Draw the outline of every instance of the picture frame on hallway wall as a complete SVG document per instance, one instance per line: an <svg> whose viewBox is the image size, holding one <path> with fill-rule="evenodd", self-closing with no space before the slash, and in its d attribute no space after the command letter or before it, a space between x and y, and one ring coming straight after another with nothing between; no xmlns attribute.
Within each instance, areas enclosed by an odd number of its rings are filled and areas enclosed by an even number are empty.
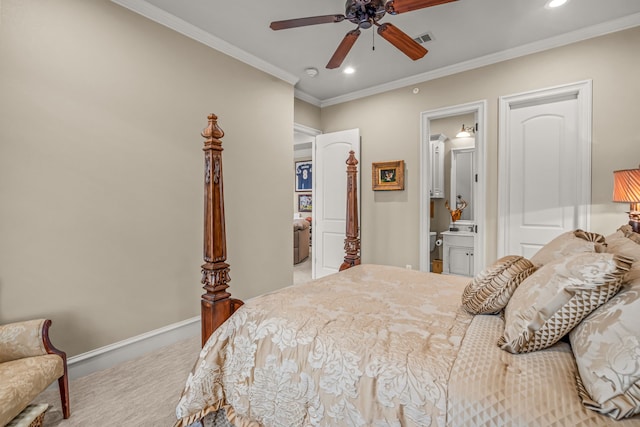
<svg viewBox="0 0 640 427"><path fill-rule="evenodd" d="M298 197L298 211L301 212L312 212L312 195L310 194L299 194Z"/></svg>
<svg viewBox="0 0 640 427"><path fill-rule="evenodd" d="M312 161L308 161L299 161L295 162L295 191L299 192L302 191L312 191L312 176L313 168Z"/></svg>
<svg viewBox="0 0 640 427"><path fill-rule="evenodd" d="M377 162L372 163L372 190L377 191L404 190L404 160L397 160L399 161Z"/></svg>

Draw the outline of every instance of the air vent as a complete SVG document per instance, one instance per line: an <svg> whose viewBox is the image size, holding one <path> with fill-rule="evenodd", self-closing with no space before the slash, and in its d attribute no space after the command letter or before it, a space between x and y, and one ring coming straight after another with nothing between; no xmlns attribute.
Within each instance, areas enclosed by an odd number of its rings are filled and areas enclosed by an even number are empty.
<svg viewBox="0 0 640 427"><path fill-rule="evenodd" d="M413 40L417 42L422 44L430 41L433 40L433 37L431 33L427 32L414 38Z"/></svg>

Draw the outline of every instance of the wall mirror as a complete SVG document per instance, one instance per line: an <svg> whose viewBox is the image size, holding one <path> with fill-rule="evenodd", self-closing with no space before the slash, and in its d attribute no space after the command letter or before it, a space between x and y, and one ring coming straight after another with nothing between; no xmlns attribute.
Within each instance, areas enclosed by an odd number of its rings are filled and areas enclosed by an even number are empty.
<svg viewBox="0 0 640 427"><path fill-rule="evenodd" d="M450 185L449 204L452 209L458 208L458 194L467 202L467 206L462 212L461 219L455 223L462 227L475 224L473 215L474 209L474 203L473 184L475 172L474 158L475 156L475 148L451 148L451 176Z"/></svg>

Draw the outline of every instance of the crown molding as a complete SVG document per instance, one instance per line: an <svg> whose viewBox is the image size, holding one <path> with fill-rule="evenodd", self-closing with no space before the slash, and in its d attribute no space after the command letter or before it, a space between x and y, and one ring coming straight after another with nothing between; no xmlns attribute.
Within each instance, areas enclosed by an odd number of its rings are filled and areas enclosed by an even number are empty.
<svg viewBox="0 0 640 427"><path fill-rule="evenodd" d="M221 39L143 0L111 0L112 2L130 10L142 16L160 24L216 50L255 68L280 79L294 86L299 81L298 77L271 64L245 51L240 49Z"/></svg>
<svg viewBox="0 0 640 427"><path fill-rule="evenodd" d="M321 107L321 100L300 90L296 88L295 90L294 88L294 97L300 100L304 101L317 107Z"/></svg>
<svg viewBox="0 0 640 427"><path fill-rule="evenodd" d="M320 101L320 108L347 102L416 84L436 79L481 67L559 47L596 37L635 27L640 26L640 12L618 19L609 21L561 35L502 51L424 73L416 75L331 98Z"/></svg>

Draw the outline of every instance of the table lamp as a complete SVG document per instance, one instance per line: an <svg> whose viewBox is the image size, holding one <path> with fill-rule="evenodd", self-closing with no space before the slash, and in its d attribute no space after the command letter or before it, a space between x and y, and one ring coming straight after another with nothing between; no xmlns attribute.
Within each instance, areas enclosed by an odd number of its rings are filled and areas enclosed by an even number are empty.
<svg viewBox="0 0 640 427"><path fill-rule="evenodd" d="M631 169L614 171L614 178L613 201L630 203L629 220L629 224L635 233L640 233L640 168L638 169Z"/></svg>

